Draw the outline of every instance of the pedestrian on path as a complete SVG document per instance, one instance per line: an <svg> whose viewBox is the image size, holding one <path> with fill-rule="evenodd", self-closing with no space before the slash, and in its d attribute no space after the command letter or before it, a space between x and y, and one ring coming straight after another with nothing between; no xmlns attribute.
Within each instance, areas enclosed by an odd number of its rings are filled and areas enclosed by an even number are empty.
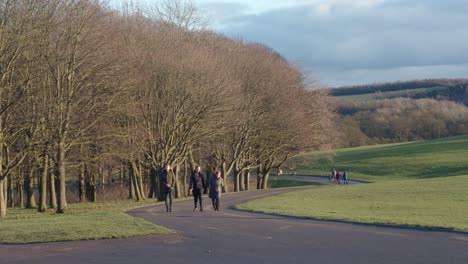
<svg viewBox="0 0 468 264"><path fill-rule="evenodd" d="M342 175L338 172L336 174L336 182L339 184L341 184L340 180L341 180Z"/></svg>
<svg viewBox="0 0 468 264"><path fill-rule="evenodd" d="M166 164L162 173L162 177L161 181L162 189L164 190L165 198L166 211L171 213L172 209L172 199L173 197L172 192L174 187L175 181L175 176L169 164Z"/></svg>
<svg viewBox="0 0 468 264"><path fill-rule="evenodd" d="M196 166L194 171L192 174L190 179L189 192L192 191L194 198L194 207L193 211L197 210L197 203L199 202L200 207L200 211L203 211L202 198L203 200L203 193L205 189L205 182L203 174L201 172L201 168L200 166Z"/></svg>
<svg viewBox="0 0 468 264"><path fill-rule="evenodd" d="M345 171L343 173L343 183L345 184L349 184L348 181L348 173L349 172Z"/></svg>
<svg viewBox="0 0 468 264"><path fill-rule="evenodd" d="M221 172L220 171L216 171L216 173L211 177L210 184L210 191L209 195L212 200L213 207L215 211L219 211L220 197L222 192L222 188L224 184L224 180L221 176Z"/></svg>

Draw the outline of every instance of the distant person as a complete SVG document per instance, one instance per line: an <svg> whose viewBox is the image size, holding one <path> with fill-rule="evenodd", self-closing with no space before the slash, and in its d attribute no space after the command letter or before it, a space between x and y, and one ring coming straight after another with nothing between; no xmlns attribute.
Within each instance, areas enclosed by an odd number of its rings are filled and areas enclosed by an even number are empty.
<svg viewBox="0 0 468 264"><path fill-rule="evenodd" d="M345 171L343 173L343 183L345 184L349 184L348 181L348 173L349 172Z"/></svg>
<svg viewBox="0 0 468 264"><path fill-rule="evenodd" d="M331 183L333 183L334 182L336 178L337 172L335 169L332 169L331 176Z"/></svg>
<svg viewBox="0 0 468 264"><path fill-rule="evenodd" d="M194 171L191 176L190 180L189 191L192 191L194 198L194 207L193 211L197 210L197 203L199 202L200 207L200 211L203 211L202 198L205 187L205 181L202 173L201 172L201 168L200 166L196 166Z"/></svg>
<svg viewBox="0 0 468 264"><path fill-rule="evenodd" d="M175 176L170 166L171 165L166 164L164 169L162 173L162 177L161 184L165 194L165 199L166 211L171 213L172 209L172 193L175 182ZM169 199L169 204L168 202Z"/></svg>
<svg viewBox="0 0 468 264"><path fill-rule="evenodd" d="M341 180L342 175L338 172L336 174L336 180L338 184L341 184L340 180Z"/></svg>
<svg viewBox="0 0 468 264"><path fill-rule="evenodd" d="M283 174L282 166L281 168L279 165L278 170L278 176Z"/></svg>
<svg viewBox="0 0 468 264"><path fill-rule="evenodd" d="M210 191L209 195L212 200L213 208L215 211L219 211L220 197L222 192L222 188L224 185L224 181L222 177L221 178L221 173L220 171L216 171L216 173L211 177L210 182Z"/></svg>

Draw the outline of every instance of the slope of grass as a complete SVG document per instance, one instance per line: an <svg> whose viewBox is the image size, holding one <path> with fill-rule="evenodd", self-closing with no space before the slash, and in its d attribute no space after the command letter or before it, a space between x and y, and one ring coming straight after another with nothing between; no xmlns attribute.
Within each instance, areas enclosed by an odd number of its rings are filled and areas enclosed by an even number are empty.
<svg viewBox="0 0 468 264"><path fill-rule="evenodd" d="M468 231L468 176L451 177L421 180L409 180L377 183L354 186L337 186L283 194L246 203L238 206L239 209L320 219L342 220L356 222L387 224L407 226L441 228Z"/></svg>
<svg viewBox="0 0 468 264"><path fill-rule="evenodd" d="M56 214L52 211L44 213L39 213L35 210L29 209L10 209L5 219L0 220L0 243L26 243L98 239L121 238L136 236L166 234L173 232L165 228L154 225L141 219L137 219L127 215L124 211L139 206L154 204L154 201L148 201L140 203L129 201L117 201L115 202L106 202L75 204L70 204L68 209L65 214Z"/></svg>
<svg viewBox="0 0 468 264"><path fill-rule="evenodd" d="M468 174L468 135L467 135L427 141L370 146L337 150L333 159L326 158L331 154L327 153L305 153L295 157L296 161L301 159L301 164L311 164L298 166L295 171L299 174L327 175L332 168L339 170L348 170L351 179L362 180L374 182L390 180L427 178L453 176Z"/></svg>

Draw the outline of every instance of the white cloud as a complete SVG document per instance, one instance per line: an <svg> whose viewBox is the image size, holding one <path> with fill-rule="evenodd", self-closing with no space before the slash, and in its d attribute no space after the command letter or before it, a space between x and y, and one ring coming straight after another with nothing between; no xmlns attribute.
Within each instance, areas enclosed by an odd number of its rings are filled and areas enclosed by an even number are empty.
<svg viewBox="0 0 468 264"><path fill-rule="evenodd" d="M326 3L322 3L315 7L315 13L318 15L328 15L330 13L331 9L331 5Z"/></svg>

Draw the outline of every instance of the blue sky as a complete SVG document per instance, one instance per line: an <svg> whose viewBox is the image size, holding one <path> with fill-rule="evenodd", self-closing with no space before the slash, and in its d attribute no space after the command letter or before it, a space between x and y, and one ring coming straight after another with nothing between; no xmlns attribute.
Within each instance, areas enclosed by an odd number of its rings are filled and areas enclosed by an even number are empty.
<svg viewBox="0 0 468 264"><path fill-rule="evenodd" d="M195 0L198 7L210 20L210 29L238 39L266 44L281 53L293 63L298 65L313 78L328 86L335 86L414 79L433 78L468 78L468 0L289 0L285 1L265 0ZM151 0L145 2L157 2Z"/></svg>

